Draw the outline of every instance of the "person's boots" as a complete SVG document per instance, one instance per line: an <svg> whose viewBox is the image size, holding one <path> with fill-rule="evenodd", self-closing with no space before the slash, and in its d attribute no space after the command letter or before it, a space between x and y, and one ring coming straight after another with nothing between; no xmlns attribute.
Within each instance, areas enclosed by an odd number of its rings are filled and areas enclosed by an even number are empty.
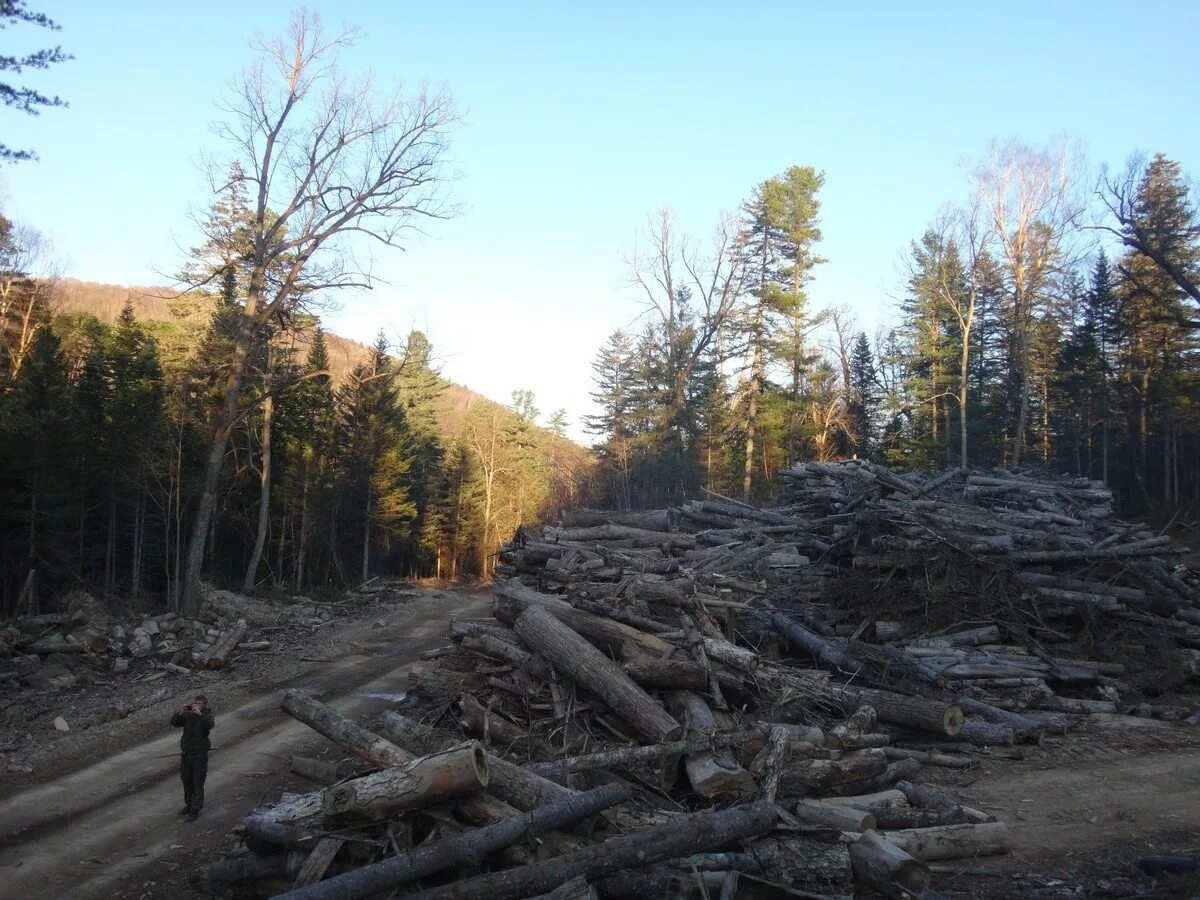
<svg viewBox="0 0 1200 900"><path fill-rule="evenodd" d="M193 822L197 820L199 816L199 812L194 810L189 810L185 816L184 819L185 822Z"/></svg>
<svg viewBox="0 0 1200 900"><path fill-rule="evenodd" d="M186 805L178 811L178 815L186 815L191 812L190 806Z"/></svg>

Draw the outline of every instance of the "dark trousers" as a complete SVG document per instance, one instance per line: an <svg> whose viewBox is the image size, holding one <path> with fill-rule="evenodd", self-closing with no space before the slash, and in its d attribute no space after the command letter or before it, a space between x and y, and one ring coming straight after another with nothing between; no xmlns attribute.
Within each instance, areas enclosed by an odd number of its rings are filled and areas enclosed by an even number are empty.
<svg viewBox="0 0 1200 900"><path fill-rule="evenodd" d="M185 805L194 812L198 812L202 809L204 802L204 784L207 772L208 751L181 752L180 774L184 790Z"/></svg>

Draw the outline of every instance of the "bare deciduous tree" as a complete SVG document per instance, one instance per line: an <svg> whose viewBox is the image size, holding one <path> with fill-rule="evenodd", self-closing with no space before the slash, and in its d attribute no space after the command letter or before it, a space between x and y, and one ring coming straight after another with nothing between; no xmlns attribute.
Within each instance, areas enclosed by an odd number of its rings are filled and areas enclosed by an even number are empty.
<svg viewBox="0 0 1200 900"><path fill-rule="evenodd" d="M959 464L966 467L968 460L968 415L970 359L981 274L980 265L991 235L990 226L979 195L974 195L963 208L950 210L938 218L933 227L943 247L953 246L962 265L960 280L947 266L938 266L936 289L945 308L954 318L959 328L959 367L956 399L959 410Z"/></svg>
<svg viewBox="0 0 1200 900"><path fill-rule="evenodd" d="M1006 268L1013 304L1011 331L1020 393L1010 458L1013 467L1020 464L1024 447L1031 389L1033 332L1039 310L1048 302L1053 277L1068 263L1068 240L1078 225L1083 209L1078 190L1083 161L1081 152L1074 143L1060 139L1044 149L1035 149L1017 141L993 142L970 176L981 209L992 226L994 240Z"/></svg>
<svg viewBox="0 0 1200 900"><path fill-rule="evenodd" d="M686 442L683 430L689 390L699 366L708 354L724 352L723 339L744 291L745 265L734 249L736 226L729 217L723 217L714 232L711 247L703 252L690 237L676 233L673 213L667 208L649 217L648 226L628 263L631 284L643 293L645 313L653 318L662 343L662 368L668 382L669 403L663 412L667 421L663 433L673 433L675 452L682 455Z"/></svg>
<svg viewBox="0 0 1200 900"><path fill-rule="evenodd" d="M501 542L495 526L496 510L497 480L508 471L503 458L504 448L502 410L497 404L489 408L481 406L469 411L465 422L466 440L480 467L484 491L483 520L483 537L480 547L480 572L485 577L490 574L494 566L494 556Z"/></svg>
<svg viewBox="0 0 1200 900"><path fill-rule="evenodd" d="M201 493L189 541L184 580L183 607L194 612L207 533L229 436L239 416L239 398L254 344L272 321L283 317L309 294L329 289L370 285L370 277L353 263L353 241L365 239L395 248L426 219L443 217L453 212L444 195L447 133L456 116L446 93L379 91L368 77L353 79L343 72L338 58L358 37L353 31L327 35L315 13L302 10L294 15L284 37L257 42L257 59L236 83L224 108L227 119L217 132L231 147L231 158L218 168L223 172L239 164L248 189L250 214L247 257L240 261L246 283L224 376L222 402L214 422Z"/></svg>

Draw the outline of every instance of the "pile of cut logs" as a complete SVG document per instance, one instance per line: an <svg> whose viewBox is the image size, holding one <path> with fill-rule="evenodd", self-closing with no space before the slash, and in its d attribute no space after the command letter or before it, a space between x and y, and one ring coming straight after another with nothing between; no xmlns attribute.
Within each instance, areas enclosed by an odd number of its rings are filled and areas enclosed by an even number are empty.
<svg viewBox="0 0 1200 900"><path fill-rule="evenodd" d="M1109 493L1094 482L979 470L901 477L868 463L799 464L785 472L779 506L762 509L718 497L662 511L572 511L556 526L520 532L502 554L492 618L451 620L450 642L411 671L409 696L366 728L302 693L288 692L282 709L333 741L343 762L293 758L292 769L326 785L257 811L241 824L233 854L196 872L197 882L245 895L320 898L417 895L423 898L620 897L806 897L843 895L851 881L891 897L918 896L928 887L930 862L1006 852L1007 825L920 780L926 767L971 768L984 755L1012 753L1012 745L1062 733L1081 716L1114 712L1182 718L1189 712L1151 701L1122 652L1147 641L1186 678L1195 675L1200 593L1194 574L1173 565L1167 540L1112 518Z"/></svg>

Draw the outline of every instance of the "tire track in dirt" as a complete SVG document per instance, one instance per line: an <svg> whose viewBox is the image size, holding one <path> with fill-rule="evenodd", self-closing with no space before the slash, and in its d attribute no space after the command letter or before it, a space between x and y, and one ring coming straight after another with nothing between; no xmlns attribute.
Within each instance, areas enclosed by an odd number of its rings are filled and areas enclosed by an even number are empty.
<svg viewBox="0 0 1200 900"><path fill-rule="evenodd" d="M276 791L283 767L277 758L313 739L313 731L278 712L279 696L286 687L304 687L350 717L362 715L387 707L389 698L406 688L406 668L423 651L443 642L445 621L455 615L483 612L486 598L455 596L447 603L430 604L382 654L350 656L299 675L229 710L219 710L214 752L206 785L207 805L199 822L188 824L177 813L182 797L178 776L178 733L164 726L161 735L0 802L0 894L16 898L105 897L177 897L189 893L179 859L195 856L220 840L238 819ZM153 885L131 883L149 877Z"/></svg>
<svg viewBox="0 0 1200 900"><path fill-rule="evenodd" d="M987 765L983 771L971 776L974 781L955 789L968 803L996 814L999 819L1009 823L1014 855L994 859L986 865L1007 870L1060 863L1120 841L1157 846L1160 836L1191 832L1200 836L1200 729L1147 720L1095 717L1082 728L1068 733L1060 747L1032 749L1026 762Z"/></svg>

